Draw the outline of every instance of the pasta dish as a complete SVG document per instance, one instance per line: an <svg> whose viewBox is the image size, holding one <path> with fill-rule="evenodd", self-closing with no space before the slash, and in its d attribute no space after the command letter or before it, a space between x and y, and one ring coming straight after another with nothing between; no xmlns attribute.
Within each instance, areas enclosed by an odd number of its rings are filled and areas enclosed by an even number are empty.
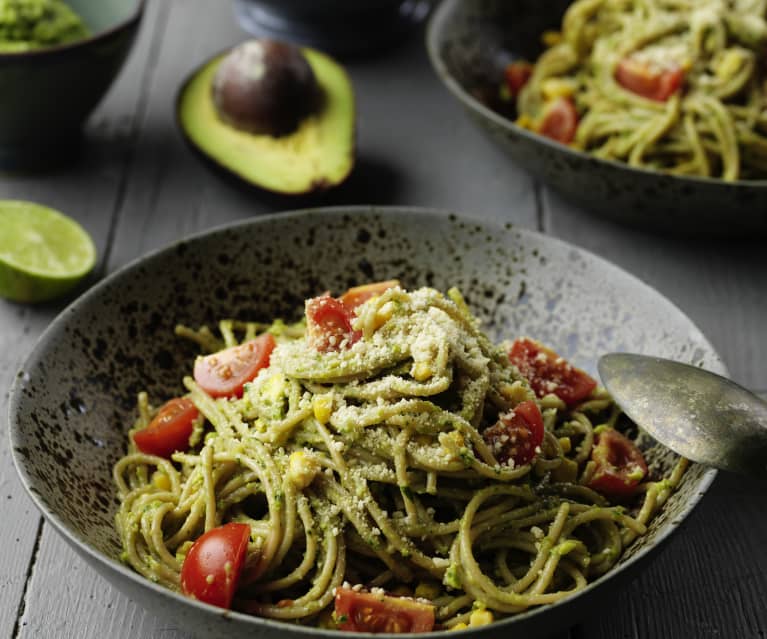
<svg viewBox="0 0 767 639"><path fill-rule="evenodd" d="M496 345L486 336L456 288L445 295L429 287L408 292L392 280L353 288L338 298L325 294L305 301L305 318L297 324L221 321L217 331L178 326L177 333L198 343L203 351L184 380L185 394L154 408L142 392L126 455L113 468L120 504L115 523L124 547L123 560L146 578L204 602L261 616L328 628L374 632L420 632L476 626L569 596L612 568L681 481L687 462L681 459L668 476L653 476L636 442L639 432L591 377L530 337Z"/></svg>
<svg viewBox="0 0 767 639"><path fill-rule="evenodd" d="M516 104L517 124L605 159L623 161L633 166L683 175L713 177L729 181L767 178L767 2L763 0L575 0L565 14L560 31L544 33L545 50L534 66L519 60L506 67L505 99Z"/></svg>

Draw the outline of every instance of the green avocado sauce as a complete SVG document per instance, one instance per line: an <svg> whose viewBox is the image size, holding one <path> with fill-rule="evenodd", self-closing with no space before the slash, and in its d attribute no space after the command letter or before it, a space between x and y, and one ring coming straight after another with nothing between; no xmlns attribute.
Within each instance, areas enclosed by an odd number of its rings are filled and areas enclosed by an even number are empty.
<svg viewBox="0 0 767 639"><path fill-rule="evenodd" d="M20 52L63 44L88 37L90 32L80 17L67 5L61 0L0 0L0 53Z"/></svg>

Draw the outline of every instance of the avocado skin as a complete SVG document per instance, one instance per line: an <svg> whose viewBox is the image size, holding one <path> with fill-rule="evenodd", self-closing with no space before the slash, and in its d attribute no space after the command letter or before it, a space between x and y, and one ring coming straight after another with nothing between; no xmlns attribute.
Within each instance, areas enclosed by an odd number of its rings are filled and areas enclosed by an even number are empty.
<svg viewBox="0 0 767 639"><path fill-rule="evenodd" d="M255 134L235 128L219 117L213 99L212 80L219 65L230 50L218 54L193 71L180 88L176 102L176 119L184 138L191 147L217 168L247 184L275 194L293 196L307 196L333 188L343 183L352 172L355 162L355 98L351 81L342 66L325 54L309 48L301 48L316 76L321 95L320 106L317 112L305 118L293 133L280 136Z"/></svg>

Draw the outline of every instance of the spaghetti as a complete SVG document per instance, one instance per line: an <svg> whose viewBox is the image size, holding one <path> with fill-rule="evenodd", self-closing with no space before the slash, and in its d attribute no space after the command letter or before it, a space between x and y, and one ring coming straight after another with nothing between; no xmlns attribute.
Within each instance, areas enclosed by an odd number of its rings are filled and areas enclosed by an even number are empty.
<svg viewBox="0 0 767 639"><path fill-rule="evenodd" d="M518 123L605 159L623 161L633 166L683 175L714 177L729 181L766 178L767 167L767 0L577 0L570 6L563 19L561 32L544 34L549 47L539 58L525 87L526 73L514 62L506 73L510 89L517 99Z"/></svg>
<svg viewBox="0 0 767 639"><path fill-rule="evenodd" d="M684 459L667 478L651 478L638 449L621 431L636 435L636 429L595 382L532 339L495 346L480 329L457 290L444 295L428 288L407 292L392 282L351 306L326 295L307 302L307 324L269 326L223 320L219 337L209 330L179 327L176 332L197 341L210 355L195 365L195 378L184 377L184 385L198 414L182 447L166 456L144 452L137 445L161 414L139 395L139 417L131 433L129 452L113 468L121 504L115 520L124 548L123 560L150 580L189 594L184 576L197 539L232 523L245 524L247 545L232 607L260 616L343 629L400 631L486 624L495 618L561 600L612 568L665 502L684 474ZM240 395L213 397L197 365L227 361L226 350L273 336L277 346ZM386 605L367 609L367 616L349 613L349 598L372 597ZM428 626L412 625L414 608L432 616ZM347 312L348 326L329 309Z"/></svg>

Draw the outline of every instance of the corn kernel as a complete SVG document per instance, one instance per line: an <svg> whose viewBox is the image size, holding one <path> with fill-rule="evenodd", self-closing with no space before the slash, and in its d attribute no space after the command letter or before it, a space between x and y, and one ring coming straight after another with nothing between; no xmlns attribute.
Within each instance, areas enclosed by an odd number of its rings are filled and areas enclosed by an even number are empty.
<svg viewBox="0 0 767 639"><path fill-rule="evenodd" d="M171 490L172 485L170 479L166 473L162 471L158 470L152 474L152 482L153 486L159 490L164 491Z"/></svg>
<svg viewBox="0 0 767 639"><path fill-rule="evenodd" d="M419 582L417 585L414 593L416 598L423 598L429 600L435 600L441 593L441 589L438 583L432 582Z"/></svg>
<svg viewBox="0 0 767 639"><path fill-rule="evenodd" d="M314 416L320 424L326 424L329 420L333 410L333 398L332 393L325 393L327 394L316 395L313 400L313 404L312 404Z"/></svg>
<svg viewBox="0 0 767 639"><path fill-rule="evenodd" d="M288 479L297 489L301 490L310 485L320 470L320 465L316 460L306 455L305 451L294 451L289 458L287 475Z"/></svg>
<svg viewBox="0 0 767 639"><path fill-rule="evenodd" d="M738 73L744 61L743 55L740 51L734 50L727 50L721 57L716 65L715 72L719 79L724 80L731 78Z"/></svg>
<svg viewBox="0 0 767 639"><path fill-rule="evenodd" d="M572 449L572 445L571 441L569 437L560 437L558 441L562 450L565 454L569 453Z"/></svg>
<svg viewBox="0 0 767 639"><path fill-rule="evenodd" d="M284 396L285 391L287 388L287 382L282 373L275 373L264 383L263 390L263 394L264 398L270 400L274 403L279 402Z"/></svg>
<svg viewBox="0 0 767 639"><path fill-rule="evenodd" d="M572 81L559 78L548 78L541 83L541 91L545 101L554 100L560 98L567 98L572 96L575 92L575 87Z"/></svg>
<svg viewBox="0 0 767 639"><path fill-rule="evenodd" d="M426 362L415 362L412 369L411 374L413 378L417 381L422 382L427 380L431 378L434 373L430 364Z"/></svg>
<svg viewBox="0 0 767 639"><path fill-rule="evenodd" d="M499 391L503 398L508 400L514 405L527 401L534 400L534 395L531 390L518 380L510 384L506 382L501 383L499 387Z"/></svg>
<svg viewBox="0 0 767 639"><path fill-rule="evenodd" d="M542 42L545 47L552 47L557 45L561 43L562 39L562 33L558 31L554 30L548 30L543 32L541 39Z"/></svg>
<svg viewBox="0 0 767 639"><path fill-rule="evenodd" d="M466 445L463 435L457 431L452 431L448 433L440 433L438 437L441 447L454 457L459 457L460 449Z"/></svg>
<svg viewBox="0 0 767 639"><path fill-rule="evenodd" d="M475 610L470 614L469 624L471 627L475 627L487 625L491 624L494 620L494 617L491 611L487 610Z"/></svg>
<svg viewBox="0 0 767 639"><path fill-rule="evenodd" d="M454 631L463 630L468 628L467 624L463 622L459 622L451 627L449 631Z"/></svg>
<svg viewBox="0 0 767 639"><path fill-rule="evenodd" d="M388 301L377 310L374 319L373 325L375 331L389 320L393 316L397 306L392 301Z"/></svg>
<svg viewBox="0 0 767 639"><path fill-rule="evenodd" d="M523 113L516 119L516 124L522 128L530 130L535 130L535 121L528 115Z"/></svg>

